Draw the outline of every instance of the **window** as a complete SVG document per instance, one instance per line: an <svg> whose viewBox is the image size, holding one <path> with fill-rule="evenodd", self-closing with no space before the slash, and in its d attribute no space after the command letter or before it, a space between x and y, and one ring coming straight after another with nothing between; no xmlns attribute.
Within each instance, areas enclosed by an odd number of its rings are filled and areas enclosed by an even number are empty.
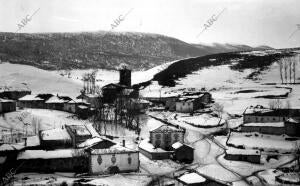
<svg viewBox="0 0 300 186"><path fill-rule="evenodd" d="M177 142L179 138L179 134L177 133L175 133L174 136L174 141L176 141Z"/></svg>

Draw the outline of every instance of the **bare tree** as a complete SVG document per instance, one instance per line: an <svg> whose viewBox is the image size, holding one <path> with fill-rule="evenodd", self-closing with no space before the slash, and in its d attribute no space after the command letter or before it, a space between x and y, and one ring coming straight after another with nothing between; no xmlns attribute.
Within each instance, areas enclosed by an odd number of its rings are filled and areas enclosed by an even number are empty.
<svg viewBox="0 0 300 186"><path fill-rule="evenodd" d="M279 64L280 76L282 84L283 84L283 74L282 76L283 72L283 59L280 59Z"/></svg>
<svg viewBox="0 0 300 186"><path fill-rule="evenodd" d="M278 109L282 108L282 102L278 99L274 100L269 101L268 105L269 103L269 108L272 109Z"/></svg>
<svg viewBox="0 0 300 186"><path fill-rule="evenodd" d="M288 69L288 66L287 59L284 59L284 73L285 77L284 75L285 79L285 83L287 84L287 77L288 73L287 75L288 71L287 73Z"/></svg>
<svg viewBox="0 0 300 186"><path fill-rule="evenodd" d="M285 107L288 109L292 108L291 107L291 104L289 100L287 100L286 103Z"/></svg>
<svg viewBox="0 0 300 186"><path fill-rule="evenodd" d="M294 85L296 82L296 59L294 59L293 62L293 75Z"/></svg>
<svg viewBox="0 0 300 186"><path fill-rule="evenodd" d="M212 106L212 110L216 112L219 118L222 118L222 115L224 110L224 106L222 104L216 103Z"/></svg>
<svg viewBox="0 0 300 186"><path fill-rule="evenodd" d="M292 83L292 61L293 61L291 57L290 57L288 61L289 63L289 83Z"/></svg>

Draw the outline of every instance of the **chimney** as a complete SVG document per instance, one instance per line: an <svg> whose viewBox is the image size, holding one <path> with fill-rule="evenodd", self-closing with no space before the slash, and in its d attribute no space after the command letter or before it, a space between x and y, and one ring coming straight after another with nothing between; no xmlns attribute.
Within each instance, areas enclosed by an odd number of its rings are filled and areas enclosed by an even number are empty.
<svg viewBox="0 0 300 186"><path fill-rule="evenodd" d="M125 147L125 140L123 138L122 142L122 146Z"/></svg>
<svg viewBox="0 0 300 186"><path fill-rule="evenodd" d="M25 148L27 145L27 137L24 138L25 142Z"/></svg>
<svg viewBox="0 0 300 186"><path fill-rule="evenodd" d="M120 77L119 82L119 84L124 85L130 87L131 87L131 70L130 70L126 68L122 68L124 69L120 69L119 72Z"/></svg>

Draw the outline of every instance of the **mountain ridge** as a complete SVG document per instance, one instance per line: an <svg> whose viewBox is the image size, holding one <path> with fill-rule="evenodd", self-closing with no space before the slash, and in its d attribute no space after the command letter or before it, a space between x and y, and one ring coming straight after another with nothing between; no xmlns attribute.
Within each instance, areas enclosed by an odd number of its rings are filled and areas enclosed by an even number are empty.
<svg viewBox="0 0 300 186"><path fill-rule="evenodd" d="M221 45L214 47L196 44L190 44L175 38L158 34L133 32L114 32L98 31L95 32L49 33L16 33L0 32L0 60L20 64L25 64L48 70L73 69L101 68L106 69L117 69L120 64L125 64L130 68L134 70L145 70L169 61L179 60L184 58L204 56L210 54L237 51L245 51L254 50L256 49L246 45L232 45L225 47ZM260 50L264 50L263 46Z"/></svg>

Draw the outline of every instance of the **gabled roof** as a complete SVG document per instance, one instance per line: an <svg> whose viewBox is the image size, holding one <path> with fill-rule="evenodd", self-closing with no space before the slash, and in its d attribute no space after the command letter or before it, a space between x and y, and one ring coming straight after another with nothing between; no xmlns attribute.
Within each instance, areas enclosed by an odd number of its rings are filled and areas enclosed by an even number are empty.
<svg viewBox="0 0 300 186"><path fill-rule="evenodd" d="M0 98L0 102L16 102L14 100L4 99Z"/></svg>
<svg viewBox="0 0 300 186"><path fill-rule="evenodd" d="M24 148L25 148L25 146L18 144L4 144L0 145L0 152L7 151L13 151L20 150Z"/></svg>
<svg viewBox="0 0 300 186"><path fill-rule="evenodd" d="M21 98L19 98L19 101L43 101L43 99L38 97L36 96L38 95L33 95L29 94L31 95L27 95Z"/></svg>
<svg viewBox="0 0 300 186"><path fill-rule="evenodd" d="M93 149L91 152L91 154L102 154L117 153L125 153L129 152L127 153L134 152L139 152L138 150L130 149L129 148L118 145L114 145L109 148L103 149Z"/></svg>
<svg viewBox="0 0 300 186"><path fill-rule="evenodd" d="M66 129L56 128L55 129L45 130L41 132L41 139L44 141L51 140L49 141L54 140L67 140L65 141L71 140L71 138L69 134Z"/></svg>
<svg viewBox="0 0 300 186"><path fill-rule="evenodd" d="M150 130L150 132L162 132L173 131L177 131L182 132L185 130L179 127L178 128L173 126L167 125L162 125L154 129Z"/></svg>
<svg viewBox="0 0 300 186"><path fill-rule="evenodd" d="M91 132L87 129L85 125L66 125L66 127L70 129L75 135L82 136L92 136Z"/></svg>
<svg viewBox="0 0 300 186"><path fill-rule="evenodd" d="M183 144L179 142L177 142L173 144L172 147L172 148L177 149L183 146Z"/></svg>
<svg viewBox="0 0 300 186"><path fill-rule="evenodd" d="M64 103L69 102L65 100L60 98L61 97L54 96L52 97L44 103Z"/></svg>
<svg viewBox="0 0 300 186"><path fill-rule="evenodd" d="M241 149L230 147L230 148L226 150L226 154L237 155L259 155L261 154L260 150L254 149Z"/></svg>
<svg viewBox="0 0 300 186"><path fill-rule="evenodd" d="M205 178L199 174L194 172L190 173L186 173L178 177L177 176L177 180L181 180L180 181L185 183L186 184L193 184L202 183L206 181L206 178Z"/></svg>
<svg viewBox="0 0 300 186"><path fill-rule="evenodd" d="M119 84L111 83L109 84L108 84L102 87L102 89L111 88L129 88L127 86Z"/></svg>
<svg viewBox="0 0 300 186"><path fill-rule="evenodd" d="M27 150L18 154L17 160L24 159L53 159L68 158L77 157L82 155L83 151L79 149L61 149L57 150L53 150L49 151L43 150Z"/></svg>
<svg viewBox="0 0 300 186"><path fill-rule="evenodd" d="M192 148L190 149L195 149L193 147L183 143L177 142L173 144L172 147L174 149L178 149L184 146L187 147Z"/></svg>

